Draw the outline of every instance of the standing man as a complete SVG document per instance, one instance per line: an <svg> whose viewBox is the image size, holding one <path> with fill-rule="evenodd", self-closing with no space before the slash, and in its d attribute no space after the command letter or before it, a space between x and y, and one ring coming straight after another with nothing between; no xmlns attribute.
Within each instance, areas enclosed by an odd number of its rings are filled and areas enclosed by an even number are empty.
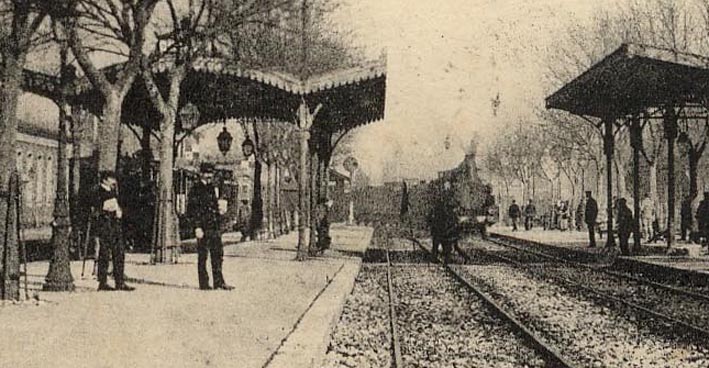
<svg viewBox="0 0 709 368"><path fill-rule="evenodd" d="M521 216L521 212L519 207L513 199L512 203L509 208L508 213L509 216L512 221L512 227L513 225L512 231L517 231L517 221L520 216Z"/></svg>
<svg viewBox="0 0 709 368"><path fill-rule="evenodd" d="M536 215L536 209L534 204L533 203L532 199L529 199L528 205L525 208L525 230L530 230L533 228L533 224L534 218Z"/></svg>
<svg viewBox="0 0 709 368"><path fill-rule="evenodd" d="M697 210L696 217L698 225L698 229L702 238L703 238L702 243L703 246L709 245L709 192L704 192L704 197L700 203Z"/></svg>
<svg viewBox="0 0 709 368"><path fill-rule="evenodd" d="M595 236L595 228L598 212L598 207L597 203L593 197L591 191L586 191L586 202L584 214L584 220L587 226L589 234L589 247L596 247ZM612 232L609 232L609 236L612 236Z"/></svg>
<svg viewBox="0 0 709 368"><path fill-rule="evenodd" d="M577 232L582 230L582 225L584 222L584 216L585 204L583 200L584 199L581 199L577 207L575 215L575 222Z"/></svg>
<svg viewBox="0 0 709 368"><path fill-rule="evenodd" d="M221 216L226 212L226 208L220 208L216 189L212 183L214 172L214 166L209 163L201 163L200 168L200 180L194 186L190 192L187 212L197 241L199 286L202 291L212 289L209 285L209 278L206 268L207 257L210 255L214 289L221 289L230 290L234 288L226 284L222 275L223 247L221 236Z"/></svg>
<svg viewBox="0 0 709 368"><path fill-rule="evenodd" d="M687 195L683 199L681 206L680 218L681 234L681 240L684 241L688 239L687 235L690 233L689 239L691 240L691 230L690 226L692 214L691 203L691 198Z"/></svg>
<svg viewBox="0 0 709 368"><path fill-rule="evenodd" d="M648 197L650 196L645 196L641 203L641 218L642 234L644 239L649 240L654 238L653 229L653 223L655 214L655 210L653 201Z"/></svg>
<svg viewBox="0 0 709 368"><path fill-rule="evenodd" d="M436 260L440 246L442 245L442 234L443 207L443 201L439 198L438 191L436 191L436 194L433 199L433 203L429 213L428 220L431 238L432 238L432 255L434 260Z"/></svg>
<svg viewBox="0 0 709 368"><path fill-rule="evenodd" d="M620 198L617 202L617 222L620 247L622 255L629 255L629 248L628 243L630 236L633 231L634 221L633 213L627 205L625 198Z"/></svg>
<svg viewBox="0 0 709 368"><path fill-rule="evenodd" d="M98 270L99 291L110 291L114 290L131 291L135 289L125 284L124 275L125 246L123 241L121 220L122 216L122 210L118 202L117 187L117 181L114 173L110 171L100 171L99 176L99 185L95 192L92 206L96 224L95 228L99 243ZM115 288L110 287L107 282L109 259L112 259Z"/></svg>
<svg viewBox="0 0 709 368"><path fill-rule="evenodd" d="M463 254L458 246L459 234L459 224L457 211L458 209L458 203L453 192L452 186L449 181L444 181L442 194L438 200L440 201L439 214L440 218L440 225L439 234L443 252L444 264L450 263L450 258L454 247L459 254Z"/></svg>

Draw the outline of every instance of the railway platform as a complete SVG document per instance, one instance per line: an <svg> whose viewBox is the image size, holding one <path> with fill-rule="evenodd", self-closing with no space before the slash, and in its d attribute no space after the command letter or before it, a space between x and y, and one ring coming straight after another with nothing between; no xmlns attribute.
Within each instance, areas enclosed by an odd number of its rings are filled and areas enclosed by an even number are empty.
<svg viewBox="0 0 709 368"><path fill-rule="evenodd" d="M82 262L74 261L71 265L77 291L56 293L41 292L41 286L48 267L48 262L33 262L28 265L30 300L0 305L0 324L4 328L0 345L19 347L5 350L0 357L0 366L45 367L204 367L319 367L325 356L332 328L339 318L344 301L351 291L361 263L360 258L349 256L353 252L364 252L371 241L372 228L334 224L332 228L333 246L324 255L301 262L295 262L297 231L273 240L235 243L236 235L227 235L223 270L226 282L236 288L231 291L204 291L198 289L195 254L183 254L177 264L150 265L148 254L127 254L126 273L130 284L137 288L132 292L96 292L97 281L91 274L92 261L87 261L85 277L81 277Z"/></svg>
<svg viewBox="0 0 709 368"><path fill-rule="evenodd" d="M614 268L626 270L634 273L652 275L659 277L665 275L681 279L691 284L709 286L709 253L698 245L680 242L674 245L671 253L667 253L667 248L662 244L656 244L644 245L644 255L627 257L621 256L616 252L610 252L603 246L604 242L597 238L598 248L588 248L587 232L531 229L530 231L523 230L513 231L508 227L497 227L490 228L490 233L537 243L562 250L579 258L594 261L612 263Z"/></svg>

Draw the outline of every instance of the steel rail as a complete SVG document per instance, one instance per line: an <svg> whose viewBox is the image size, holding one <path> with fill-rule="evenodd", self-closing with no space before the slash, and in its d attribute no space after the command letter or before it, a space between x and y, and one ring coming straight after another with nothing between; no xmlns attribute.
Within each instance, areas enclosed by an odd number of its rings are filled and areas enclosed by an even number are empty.
<svg viewBox="0 0 709 368"><path fill-rule="evenodd" d="M677 330L692 337L701 337L709 341L709 331L700 327L698 327L665 314L640 305L627 300L622 299L561 276L545 274L545 276L549 277L567 284L593 294L603 299L627 306L668 322ZM542 257L565 261L564 263L571 265L578 265L577 263L568 261L533 251L523 249L503 242L498 240L486 239L491 242L498 245L525 253L533 254ZM521 268L528 269L531 273L539 272L537 269L527 264L522 263L500 255L492 254L491 255ZM597 270L591 267L590 270Z"/></svg>
<svg viewBox="0 0 709 368"><path fill-rule="evenodd" d="M618 278L633 281L652 286L674 293L681 296L687 296L705 302L709 302L709 295L706 295L657 282L640 278L635 276L600 268L595 267L582 263L539 252L527 249L520 248L514 245L509 244L499 244L514 249L543 257L590 270ZM491 233L492 238L495 238L509 241L524 242L542 247L554 247L551 245L545 244L534 241L522 239L505 235L495 233ZM498 241L488 238L489 241L498 244Z"/></svg>
<svg viewBox="0 0 709 368"><path fill-rule="evenodd" d="M508 321L512 326L516 330L530 343L531 347L541 355L545 360L547 367L556 368L574 368L579 367L564 358L561 353L551 346L529 329L520 321L508 312L484 292L474 285L457 271L450 267L450 265L442 264L448 272L469 291L476 295L496 314L502 319ZM430 251L416 239L412 238L409 239L430 255ZM439 259L435 259L437 263L441 263Z"/></svg>
<svg viewBox="0 0 709 368"><path fill-rule="evenodd" d="M387 269L387 280L389 304L390 327L392 336L391 340L392 352L392 366L395 368L402 368L403 364L397 324L397 318L395 308L395 303L396 299L394 293L392 281L391 268L392 267L389 254L389 248L386 249Z"/></svg>

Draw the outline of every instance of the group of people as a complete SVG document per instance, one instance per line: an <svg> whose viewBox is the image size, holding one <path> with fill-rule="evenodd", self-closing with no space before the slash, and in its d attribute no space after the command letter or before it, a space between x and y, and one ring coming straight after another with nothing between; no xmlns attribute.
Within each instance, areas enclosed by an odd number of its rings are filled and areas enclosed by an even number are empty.
<svg viewBox="0 0 709 368"><path fill-rule="evenodd" d="M457 212L458 207L454 196L451 189L451 183L446 180L434 195L433 202L428 217L428 221L432 242L432 254L436 259L440 248L442 248L444 263L448 264L453 249L460 251L458 248L458 242L460 235L459 218Z"/></svg>
<svg viewBox="0 0 709 368"><path fill-rule="evenodd" d="M622 254L629 254L629 239L634 230L634 215L625 198L619 198L614 201L613 211L616 219L615 223ZM585 200L580 202L576 214L577 230L580 230L580 224L584 223L588 230L590 247L596 247L595 235L598 229L598 205L591 192L587 190ZM668 236L660 231L653 202L647 197L640 203L641 229L641 236L649 242L656 240L660 236ZM694 241L709 245L709 192L705 192L703 199L700 203L694 216L697 222L698 231L694 235ZM524 214L525 230L531 230L536 210L531 199L523 211L513 199L508 211L508 215L512 223L512 231L518 231L517 223ZM691 199L687 196L682 203L681 210L681 239L685 240L692 236L690 229L692 217ZM564 222L563 214L567 213L568 219L568 205L564 206L563 200L555 209L555 214L560 216L559 221Z"/></svg>
<svg viewBox="0 0 709 368"><path fill-rule="evenodd" d="M204 162L200 167L200 179L191 190L187 209L189 226L193 229L197 242L199 288L203 290L218 289L230 290L234 288L226 284L222 273L223 253L223 246L221 236L221 218L227 209L219 205L218 191L212 182L214 175L214 165ZM125 245L123 240L121 223L123 215L118 199L116 174L109 171L102 171L99 175L99 184L94 192L91 202L94 226L93 236L98 240L99 250L97 263L98 291L131 291L135 288L125 283L124 267L125 259ZM112 288L108 283L108 268L111 260L113 264L113 276L116 285ZM209 277L206 267L206 261L210 256L213 282L213 286L209 286Z"/></svg>
<svg viewBox="0 0 709 368"><path fill-rule="evenodd" d="M518 229L517 224L523 213L524 215L524 222L525 230L530 230L533 228L533 224L536 214L536 208L531 199L530 199L528 204L524 206L524 210L520 209L519 205L517 205L514 199L508 210L508 215L511 220L512 224L512 230L517 231Z"/></svg>

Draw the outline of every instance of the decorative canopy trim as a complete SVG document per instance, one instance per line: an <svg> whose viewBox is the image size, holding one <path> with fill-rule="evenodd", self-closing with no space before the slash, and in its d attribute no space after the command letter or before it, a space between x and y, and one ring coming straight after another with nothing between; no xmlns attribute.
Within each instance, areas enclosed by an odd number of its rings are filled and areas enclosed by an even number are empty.
<svg viewBox="0 0 709 368"><path fill-rule="evenodd" d="M180 100L181 106L191 101L199 108L201 114L199 125L234 118L269 120L294 121L298 107L304 99L312 107L322 104L323 108L316 118L314 128L334 132L349 129L383 119L386 93L386 61L382 59L353 68L331 72L310 78L303 82L291 74L238 68L228 64L226 60L215 58L204 58L196 61L183 82ZM159 114L149 101L144 84L137 80L126 97L123 116L124 123L142 125L159 120ZM101 114L104 99L96 92L86 76L81 76L74 81L69 98L70 104L82 106L95 114ZM59 78L32 71L26 71L24 90L54 99L59 85ZM168 59L154 65L156 83L161 90L168 87L167 73L175 64ZM115 64L103 69L109 80L114 79L124 64Z"/></svg>
<svg viewBox="0 0 709 368"><path fill-rule="evenodd" d="M315 92L326 90L377 78L385 77L387 65L385 60L376 60L359 67L329 72L325 74L308 79L301 94L311 94Z"/></svg>
<svg viewBox="0 0 709 368"><path fill-rule="evenodd" d="M616 50L595 64L551 95L546 98L546 107L570 112L577 115L583 115L601 118L612 117L619 117L634 113L653 107L701 102L706 97L709 84L709 58L693 54L676 52L672 50L637 44L623 44Z"/></svg>

